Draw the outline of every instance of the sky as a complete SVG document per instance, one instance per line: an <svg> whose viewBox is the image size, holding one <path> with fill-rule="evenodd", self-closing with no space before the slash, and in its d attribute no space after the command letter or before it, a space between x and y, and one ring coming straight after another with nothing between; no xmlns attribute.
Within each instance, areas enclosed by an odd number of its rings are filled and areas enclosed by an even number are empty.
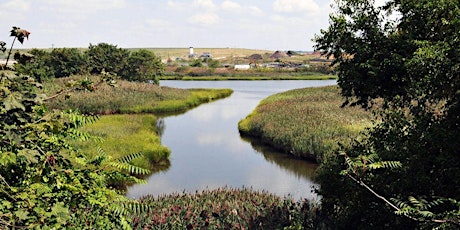
<svg viewBox="0 0 460 230"><path fill-rule="evenodd" d="M327 28L329 15L332 11L331 5L334 0L170 0L34 0L0 0L0 41L5 41L9 45L12 40L8 35L13 25L31 32L29 39L22 44L14 47L19 48L86 47L90 44L107 43L123 48L181 48L185 47L208 48L240 48L274 50L294 50L313 51L313 46L311 39L323 29Z"/></svg>

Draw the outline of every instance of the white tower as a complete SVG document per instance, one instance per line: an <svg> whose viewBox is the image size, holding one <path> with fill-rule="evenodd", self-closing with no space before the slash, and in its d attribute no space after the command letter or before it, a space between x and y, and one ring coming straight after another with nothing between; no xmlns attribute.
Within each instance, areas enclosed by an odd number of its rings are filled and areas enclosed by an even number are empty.
<svg viewBox="0 0 460 230"><path fill-rule="evenodd" d="M194 53L193 47L189 47L189 57L194 57L195 56Z"/></svg>

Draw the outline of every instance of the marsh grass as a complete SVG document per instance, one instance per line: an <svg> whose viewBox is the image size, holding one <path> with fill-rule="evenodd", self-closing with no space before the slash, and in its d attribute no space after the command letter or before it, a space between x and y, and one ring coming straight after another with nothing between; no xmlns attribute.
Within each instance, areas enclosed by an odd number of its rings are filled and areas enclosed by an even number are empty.
<svg viewBox="0 0 460 230"><path fill-rule="evenodd" d="M372 113L356 107L350 108L351 107L340 108L343 101L337 86L329 86L327 87L297 89L278 94L273 95L263 100L251 114L239 122L239 129L241 134L259 137L265 142L288 153L298 156L315 160L320 161L340 143L346 145L350 143L353 138L357 137L358 133L371 125Z"/></svg>
<svg viewBox="0 0 460 230"><path fill-rule="evenodd" d="M101 148L109 155L114 158L122 157L128 154L141 152L144 156L144 158L135 159L133 163L138 166L156 171L164 169L169 167L169 162L170 150L166 147L161 145L161 141L157 129L157 119L154 115L148 114L128 114L124 115L109 115L103 116L97 121L82 128L82 130L96 137L100 137L101 141L87 141L83 142L79 141L73 143L79 150L91 157L98 155L97 147Z"/></svg>
<svg viewBox="0 0 460 230"><path fill-rule="evenodd" d="M152 207L151 211L142 213L138 215L133 216L133 225L134 229L311 229L315 227L315 216L318 210L316 205L305 200L301 201L297 201L287 198L281 198L275 195L264 192L255 191L245 188L241 189L221 188L220 189L210 190L192 193L185 192L181 193L175 193L158 197L148 196L140 199L141 203Z"/></svg>
<svg viewBox="0 0 460 230"><path fill-rule="evenodd" d="M83 130L101 139L102 143L88 141L72 143L89 156L95 156L99 146L110 156L115 158L139 152L143 154L144 158L136 159L133 163L138 166L156 171L166 169L170 166L168 159L171 150L161 144L156 126L157 118L154 114L177 112L182 112L204 103L228 96L233 92L229 89L180 89L158 86L153 84L119 81L116 88L102 84L93 92L81 91L73 92L68 99L62 96L47 101L47 105L52 109L76 109L86 114L102 114L99 120L84 127ZM64 87L67 81L89 77L94 82L98 81L97 76L77 76L70 78L64 78L45 83L43 91L48 95L52 95Z"/></svg>
<svg viewBox="0 0 460 230"><path fill-rule="evenodd" d="M103 84L99 86L95 91L91 92L83 91L73 92L67 100L65 97L59 97L48 102L49 108L70 109L79 109L82 113L103 114L111 114L148 113L157 113L180 112L185 111L200 104L208 102L217 99L229 96L233 91L229 89L180 89L165 87L147 83L139 83L124 81L119 81L116 88ZM55 81L44 84L44 92L51 95L64 87L67 81L82 78L80 77L57 79ZM89 76L95 83L98 79L94 76Z"/></svg>

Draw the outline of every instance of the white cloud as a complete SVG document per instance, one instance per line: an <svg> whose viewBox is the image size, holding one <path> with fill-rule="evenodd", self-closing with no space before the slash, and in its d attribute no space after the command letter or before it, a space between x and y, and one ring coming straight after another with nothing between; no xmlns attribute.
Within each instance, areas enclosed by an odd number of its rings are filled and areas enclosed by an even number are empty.
<svg viewBox="0 0 460 230"><path fill-rule="evenodd" d="M224 12L225 11L232 13L248 13L252 15L260 15L262 14L262 10L259 8L255 6L243 6L236 2L228 0L227 0L223 2L222 1L221 8Z"/></svg>
<svg viewBox="0 0 460 230"><path fill-rule="evenodd" d="M248 7L249 10L251 14L256 15L262 15L262 13L263 13L261 9L255 6L250 6L252 7Z"/></svg>
<svg viewBox="0 0 460 230"><path fill-rule="evenodd" d="M310 12L316 12L318 11L320 7L312 0L276 0L273 4L273 8L275 11L282 12L290 13L295 12L309 11Z"/></svg>
<svg viewBox="0 0 460 230"><path fill-rule="evenodd" d="M217 24L219 23L220 19L220 18L217 14L213 13L203 13L199 14L196 14L191 17L190 17L188 21L193 24L205 25L206 26Z"/></svg>
<svg viewBox="0 0 460 230"><path fill-rule="evenodd" d="M11 0L0 4L1 9L7 11L28 11L30 8L30 2L28 2L20 0Z"/></svg>
<svg viewBox="0 0 460 230"><path fill-rule="evenodd" d="M216 10L217 6L214 4L212 0L195 0L193 4L194 5L197 7L201 8L205 10L210 11Z"/></svg>
<svg viewBox="0 0 460 230"><path fill-rule="evenodd" d="M237 12L242 10L242 9L241 5L237 3L232 1L227 0L223 2L222 1L221 7L223 10L230 11L237 11Z"/></svg>
<svg viewBox="0 0 460 230"><path fill-rule="evenodd" d="M179 2L170 0L168 0L167 5L169 7L175 9L182 9L186 7L186 4L184 3Z"/></svg>
<svg viewBox="0 0 460 230"><path fill-rule="evenodd" d="M92 0L68 0L64 1L60 0L46 0L45 2L52 6L56 6L61 9L65 9L78 11L79 10L92 11L107 10L114 9L118 9L122 8L126 6L126 4L125 0L100 0L96 1Z"/></svg>

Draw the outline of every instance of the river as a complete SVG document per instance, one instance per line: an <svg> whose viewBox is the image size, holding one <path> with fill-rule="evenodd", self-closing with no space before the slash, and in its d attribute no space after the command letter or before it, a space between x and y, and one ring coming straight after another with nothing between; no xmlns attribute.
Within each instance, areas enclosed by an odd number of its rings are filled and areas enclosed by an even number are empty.
<svg viewBox="0 0 460 230"><path fill-rule="evenodd" d="M162 144L171 149L170 166L167 170L153 174L146 178L148 184L137 184L127 188L127 197L136 198L147 194L158 195L185 191L192 192L223 187L239 188L243 187L266 191L282 196L290 196L296 199L304 198L309 199L315 199L315 194L311 191L314 184L312 177L317 166L313 163L298 159L286 154L280 153L266 146L258 144L256 140L243 139L239 134L237 126L238 122L252 112L261 100L273 94L297 88L316 87L336 84L336 80L306 81L160 81L161 86L166 86L180 88L230 88L235 91L230 97L206 104L201 105L183 114L170 116L162 118L164 128L161 138Z"/></svg>

